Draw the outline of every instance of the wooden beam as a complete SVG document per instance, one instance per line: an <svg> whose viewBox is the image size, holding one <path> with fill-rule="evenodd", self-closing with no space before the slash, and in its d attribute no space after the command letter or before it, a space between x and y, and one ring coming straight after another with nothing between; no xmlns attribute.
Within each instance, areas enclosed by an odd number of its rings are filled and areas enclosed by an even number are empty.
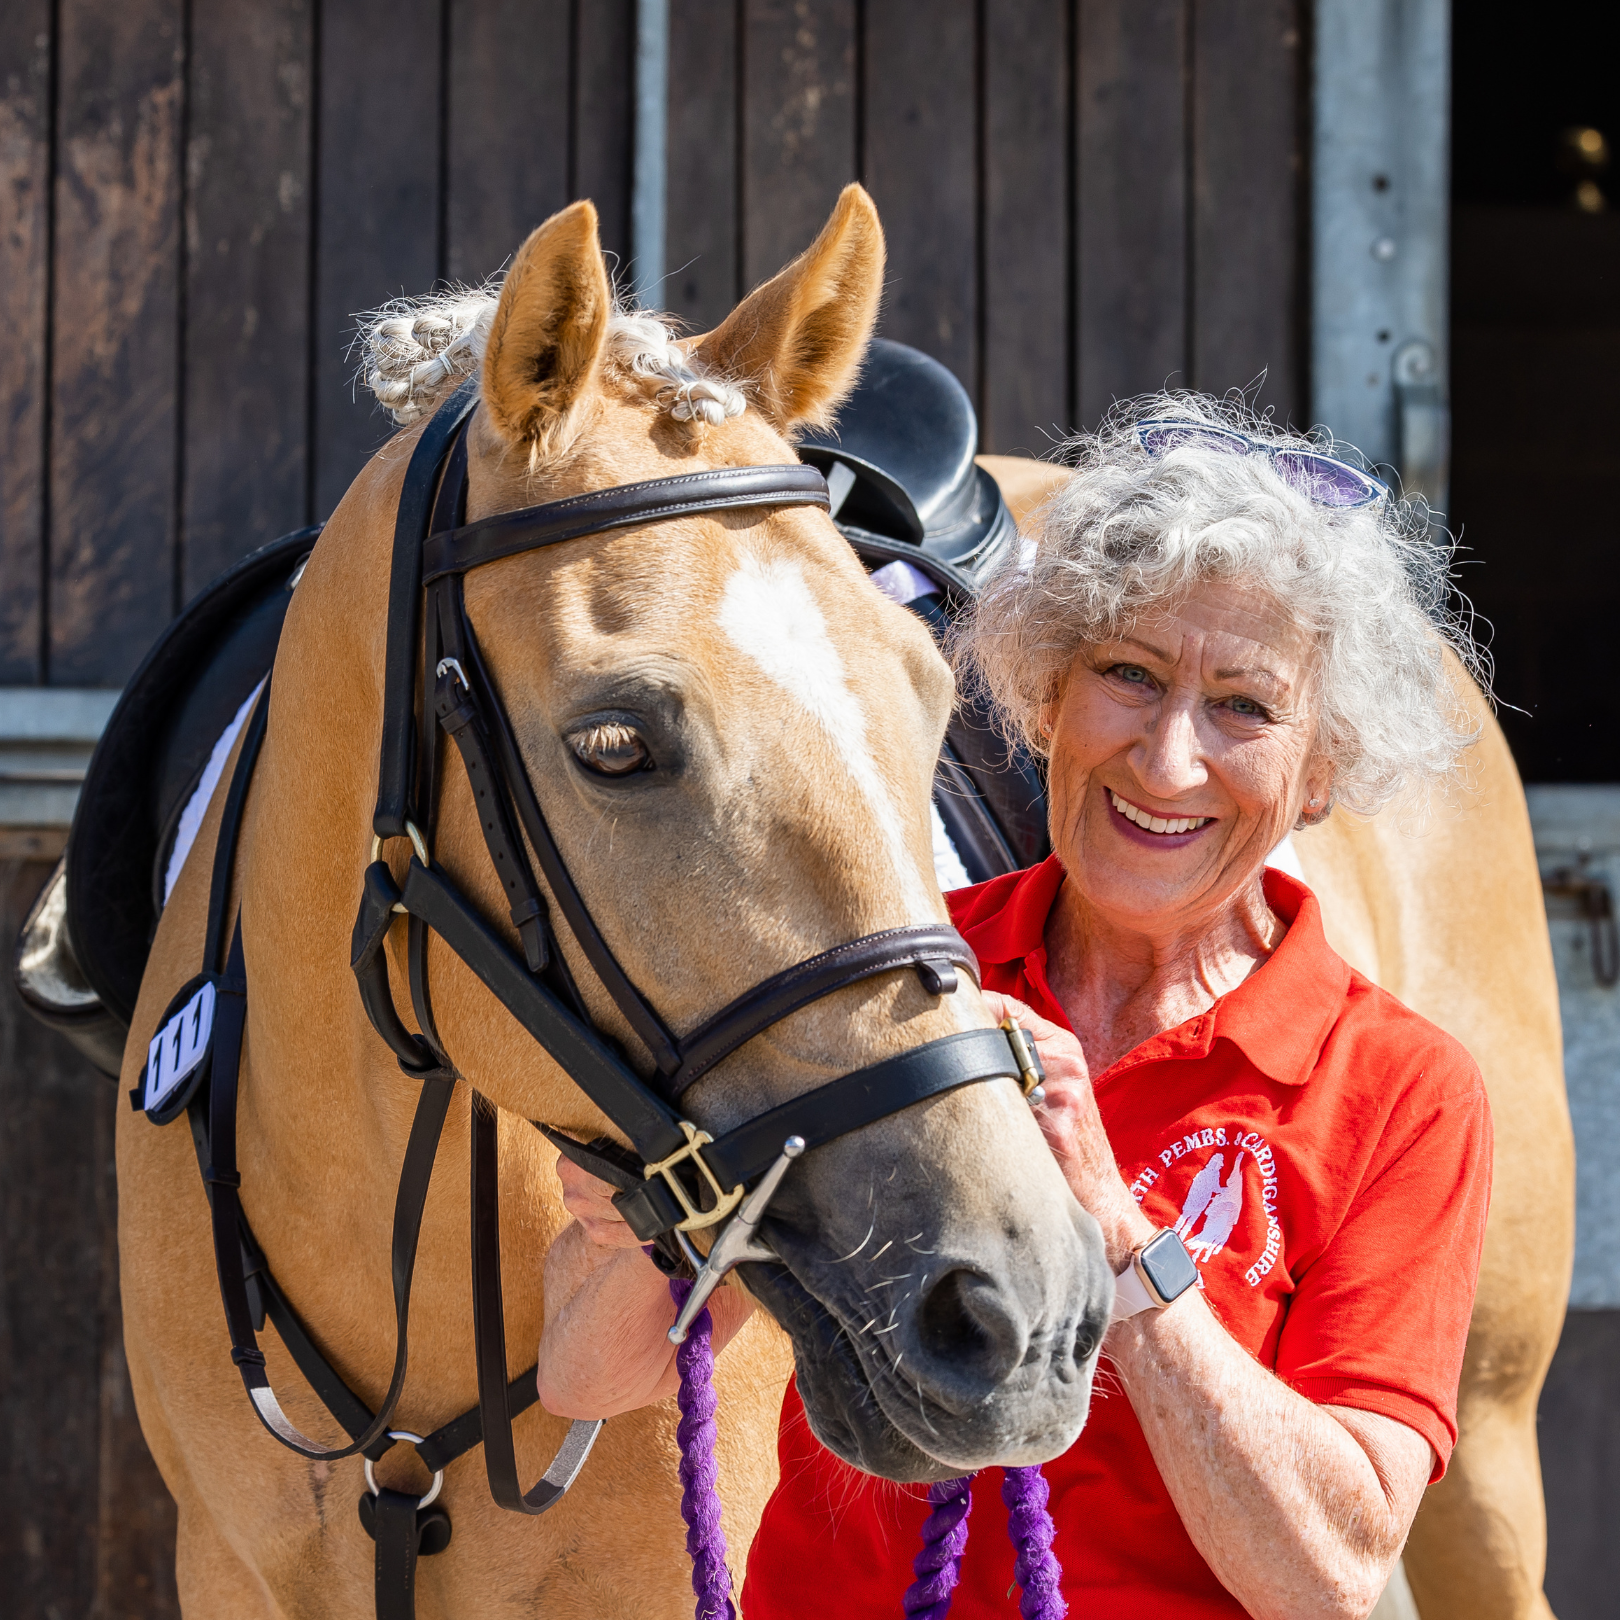
<svg viewBox="0 0 1620 1620"><path fill-rule="evenodd" d="M177 592L176 505L184 8L180 0L130 0L113 7L90 0L61 0L52 344L49 675L58 683L120 685L172 614Z"/></svg>
<svg viewBox="0 0 1620 1620"><path fill-rule="evenodd" d="M188 599L242 555L307 522L309 313L314 0L232 0L193 10L187 140L187 222L183 387L184 432L181 510L182 599Z"/></svg>

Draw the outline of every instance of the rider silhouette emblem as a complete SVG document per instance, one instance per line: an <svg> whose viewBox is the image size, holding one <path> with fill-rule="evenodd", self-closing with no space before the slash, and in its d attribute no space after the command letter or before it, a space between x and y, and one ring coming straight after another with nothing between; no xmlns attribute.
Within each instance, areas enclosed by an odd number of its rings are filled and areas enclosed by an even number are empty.
<svg viewBox="0 0 1620 1620"><path fill-rule="evenodd" d="M1193 1258L1200 1263L1207 1261L1223 1250L1242 1212L1244 1150L1238 1149L1230 1173L1223 1183L1226 1154L1216 1150L1194 1178L1174 1231L1182 1238Z"/></svg>

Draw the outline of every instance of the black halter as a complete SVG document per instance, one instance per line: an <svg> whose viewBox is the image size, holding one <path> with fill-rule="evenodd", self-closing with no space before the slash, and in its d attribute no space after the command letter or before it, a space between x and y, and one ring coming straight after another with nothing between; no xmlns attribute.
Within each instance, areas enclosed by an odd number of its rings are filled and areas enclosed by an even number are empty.
<svg viewBox="0 0 1620 1620"><path fill-rule="evenodd" d="M393 1251L397 1343L389 1391L375 1417L345 1389L275 1289L241 1214L234 1150L235 1091L247 997L239 920L222 963L224 913L242 807L269 706L262 696L233 777L215 860L205 975L219 992L209 1083L191 1113L213 1208L216 1258L235 1360L260 1420L285 1445L315 1460L382 1452L405 1379L410 1278L429 1176L457 1070L438 1035L429 992L428 934L450 947L631 1143L580 1143L541 1125L558 1148L621 1189L613 1201L638 1237L659 1246L666 1269L700 1260L683 1234L724 1221L795 1136L812 1149L963 1084L1007 1076L1031 1089L1039 1076L1028 1044L1002 1028L952 1034L851 1073L781 1105L714 1140L676 1106L688 1086L764 1030L817 999L879 974L911 969L931 996L953 993L959 967L978 974L973 953L953 928L933 923L882 931L829 949L754 986L685 1036L675 1035L625 973L597 929L550 832L466 611L461 576L488 561L617 528L714 511L829 504L821 473L805 465L721 469L603 490L464 525L468 421L478 395L469 381L443 405L417 441L399 500L390 586L380 767L373 847L353 936L352 961L366 1013L408 1076L423 1083L396 1202ZM473 1287L480 1404L418 1448L431 1461L454 1456L483 1440L492 1495L504 1508L543 1513L572 1482L601 1424L580 1422L542 1481L525 1494L517 1475L510 1419L533 1400L532 1373L508 1383L501 1299L495 1109L475 1094L472 1111ZM522 951L515 952L433 860L442 735L453 740L469 779L490 858L501 880ZM353 1436L348 1447L322 1448L290 1424L271 1390L253 1329L267 1308L320 1396ZM649 1084L591 1021L556 940L540 878L582 954L650 1056L655 1079ZM419 1036L405 1026L393 1004L384 945L394 917L408 916L408 977ZM375 1496L380 1614L410 1611L384 1607L384 1518L398 1492ZM414 849L403 884L380 855L384 841L407 836ZM418 1516L408 1534L409 1552L438 1550ZM408 1531L394 1526L388 1544L401 1547ZM248 1276L258 1277L258 1309L249 1298Z"/></svg>

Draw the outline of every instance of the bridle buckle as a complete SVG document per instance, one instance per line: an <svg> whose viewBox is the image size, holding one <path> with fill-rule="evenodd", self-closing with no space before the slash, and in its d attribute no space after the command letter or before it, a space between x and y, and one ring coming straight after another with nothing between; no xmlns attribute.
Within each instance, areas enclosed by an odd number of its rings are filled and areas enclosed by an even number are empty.
<svg viewBox="0 0 1620 1620"><path fill-rule="evenodd" d="M727 1217L743 1199L746 1187L740 1183L729 1192L724 1189L701 1153L702 1147L712 1144L714 1137L682 1118L677 1124L687 1138L685 1145L663 1160L647 1164L644 1173L647 1179L662 1175L687 1217L674 1228L678 1231L691 1231L714 1225ZM700 1210L693 1203L685 1186L675 1173L675 1166L691 1160L716 1197L716 1207L707 1211Z"/></svg>
<svg viewBox="0 0 1620 1620"><path fill-rule="evenodd" d="M1026 1032L1009 1014L999 1025L1006 1036L1019 1072L1020 1085L1031 1106L1037 1106L1045 1100L1044 1084L1046 1077L1034 1043Z"/></svg>

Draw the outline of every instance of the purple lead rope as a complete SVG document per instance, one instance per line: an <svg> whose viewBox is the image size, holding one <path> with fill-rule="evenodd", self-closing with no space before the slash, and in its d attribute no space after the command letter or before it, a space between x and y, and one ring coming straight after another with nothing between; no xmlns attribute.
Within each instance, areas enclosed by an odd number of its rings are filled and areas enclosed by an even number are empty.
<svg viewBox="0 0 1620 1620"><path fill-rule="evenodd" d="M696 1597L695 1620L736 1620L722 1524L715 1455L717 1402L713 1386L712 1317L705 1307L677 1352L680 1462L683 1519L687 1527L687 1550L693 1562L692 1586ZM1060 1566L1051 1549L1055 1530L1048 1510L1049 1488L1039 1467L1006 1468L1001 1495L1008 1510L1008 1532L1016 1550L1015 1575L1021 1590L1021 1620L1063 1620L1068 1608L1060 1592ZM923 1546L914 1561L915 1580L902 1599L906 1620L947 1620L967 1541L972 1475L931 1485L928 1495L931 1511L923 1527ZM693 1284L673 1277L668 1284L678 1310L684 1304Z"/></svg>
<svg viewBox="0 0 1620 1620"><path fill-rule="evenodd" d="M1039 1466L1006 1468L1001 1496L1008 1510L1008 1532L1015 1549L1015 1578L1021 1589L1020 1610L1023 1620L1063 1620L1068 1607L1060 1592L1061 1570L1053 1551L1054 1527L1048 1509L1049 1487ZM913 1564L915 1579L902 1601L906 1620L946 1620L960 1575L960 1564L967 1545L972 1475L933 1484L927 1497L932 1509L922 1528L923 1545Z"/></svg>
<svg viewBox="0 0 1620 1620"><path fill-rule="evenodd" d="M903 1597L903 1611L909 1620L945 1620L960 1576L960 1562L968 1540L967 1516L971 1508L971 1475L935 1483L929 1488L928 1499L932 1509L922 1528L923 1545L913 1562L915 1580Z"/></svg>
<svg viewBox="0 0 1620 1620"><path fill-rule="evenodd" d="M1048 1508L1049 1487L1039 1466L1006 1468L1001 1494L1008 1511L1008 1533L1016 1550L1015 1577L1021 1588L1020 1610L1023 1620L1062 1620L1068 1611L1060 1590L1061 1570L1052 1548L1055 1530Z"/></svg>
<svg viewBox="0 0 1620 1620"><path fill-rule="evenodd" d="M677 1401L681 1416L676 1432L681 1450L679 1474L683 1489L681 1512L687 1527L687 1549L693 1565L692 1584L696 1597L695 1620L735 1620L730 1573L726 1561L727 1546L722 1525L715 1454L717 1402L713 1386L712 1318L707 1307L699 1313L675 1357L680 1379ZM693 1283L673 1277L668 1283L678 1311L685 1302Z"/></svg>

